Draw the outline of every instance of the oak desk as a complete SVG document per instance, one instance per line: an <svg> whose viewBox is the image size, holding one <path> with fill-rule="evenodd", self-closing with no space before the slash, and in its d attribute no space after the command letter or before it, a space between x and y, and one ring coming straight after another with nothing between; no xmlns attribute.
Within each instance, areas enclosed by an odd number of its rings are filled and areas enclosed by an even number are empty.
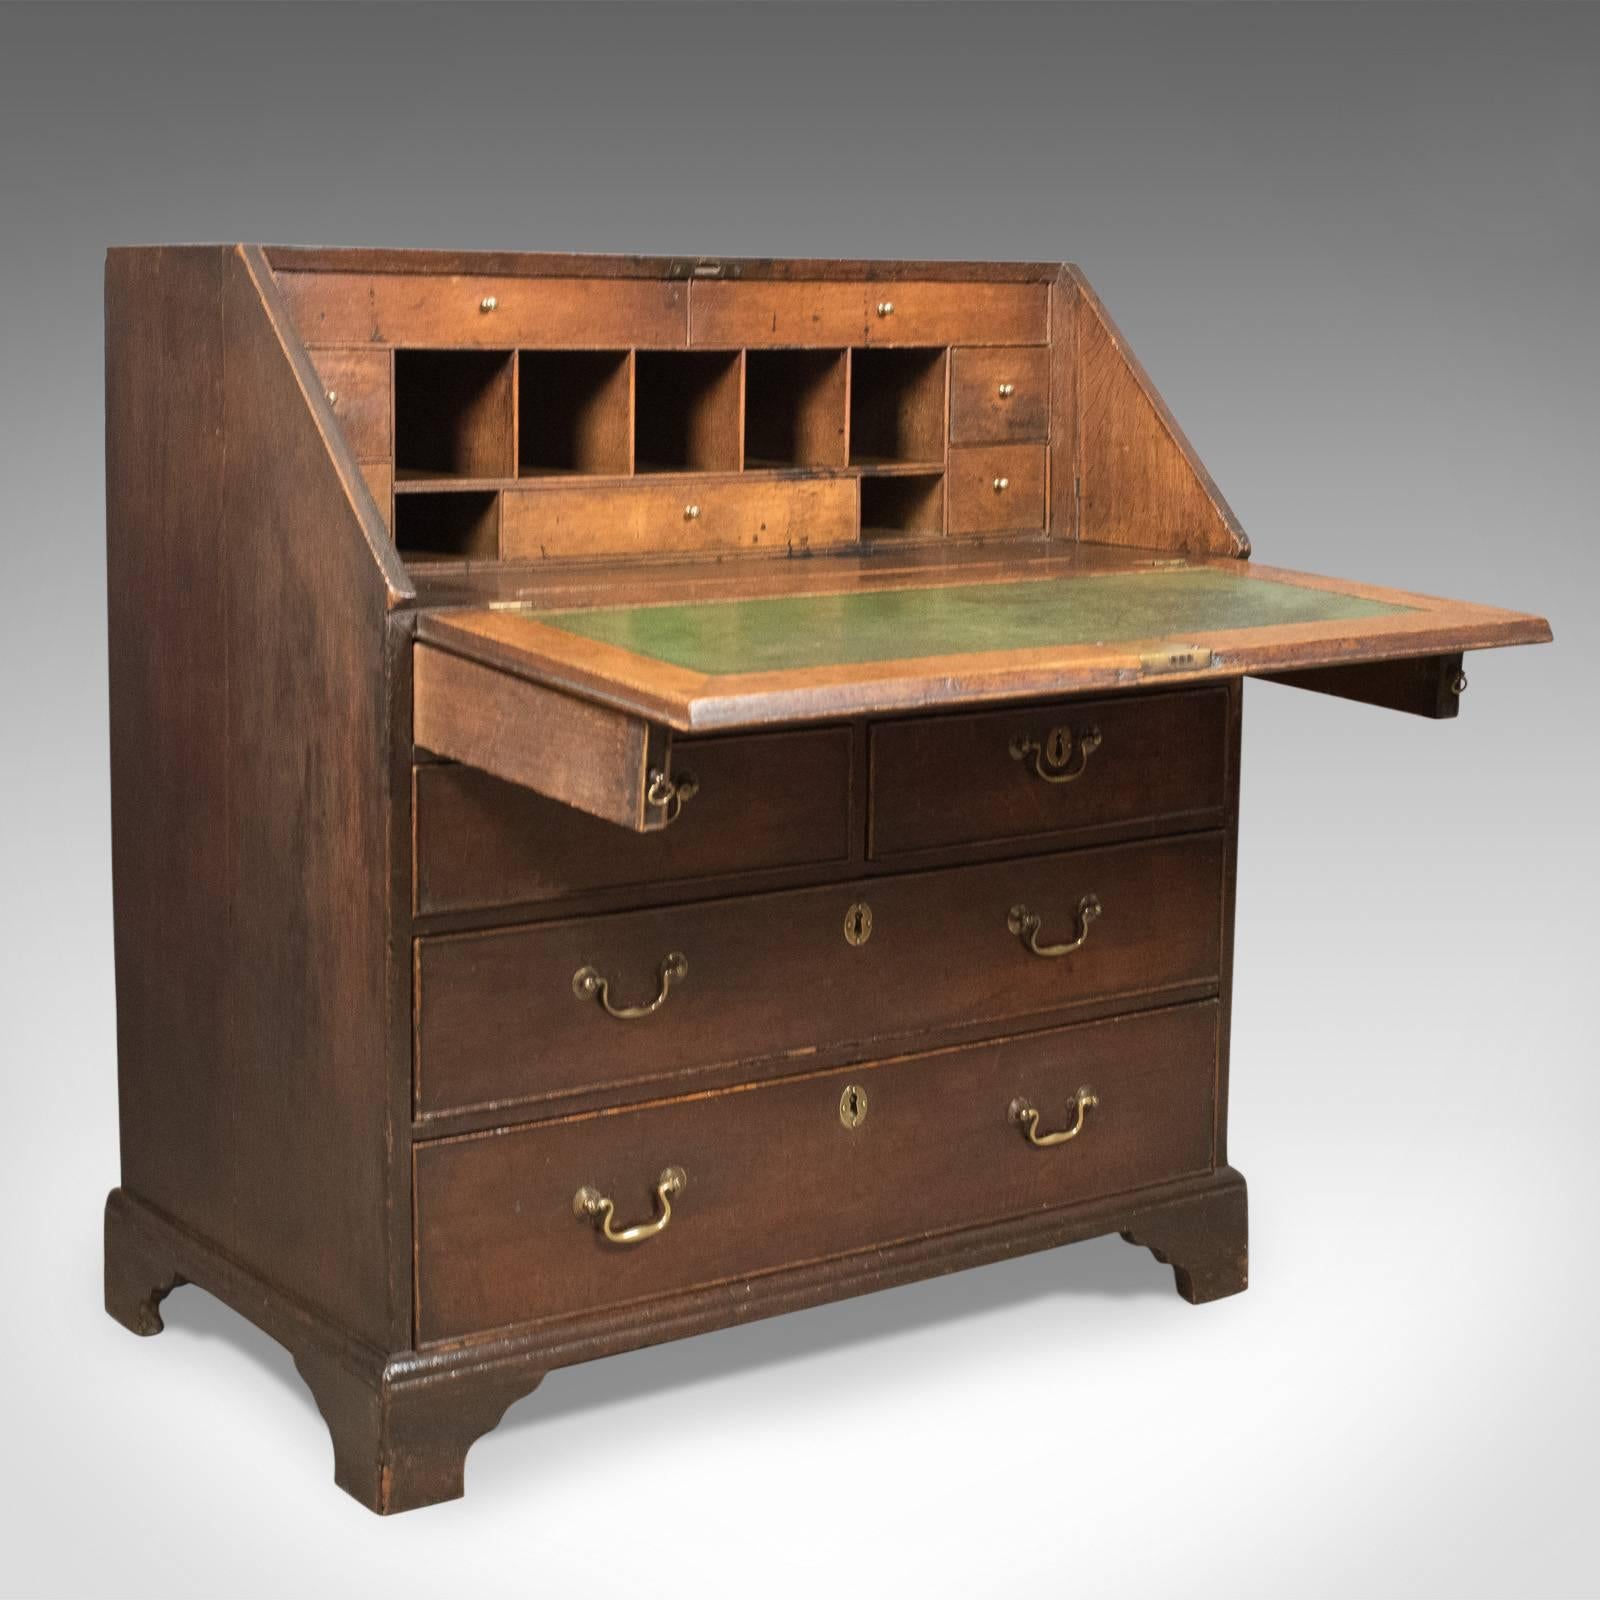
<svg viewBox="0 0 1600 1600"><path fill-rule="evenodd" d="M468 1446L554 1367L1109 1231L1152 1249L1196 1302L1246 1285L1246 1190L1225 1145L1242 678L1255 675L1435 718L1457 714L1464 649L1548 640L1541 618L1264 568L1101 304L1070 265L723 261L236 248L114 250L107 265L108 518L116 962L123 1174L106 1210L106 1306L135 1332L160 1331L159 1300L185 1280L217 1294L290 1348L332 1430L337 1482L380 1512L459 1495Z"/></svg>

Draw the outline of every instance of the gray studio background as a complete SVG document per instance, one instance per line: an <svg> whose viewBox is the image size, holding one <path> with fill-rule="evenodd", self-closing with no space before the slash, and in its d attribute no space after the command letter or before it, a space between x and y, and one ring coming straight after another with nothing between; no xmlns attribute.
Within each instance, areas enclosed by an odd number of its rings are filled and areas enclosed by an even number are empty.
<svg viewBox="0 0 1600 1600"><path fill-rule="evenodd" d="M373 1593L979 1595L1017 1593L1252 1595L1589 1595L1597 1429L1596 734L1600 12L1586 7L1147 6L1041 8L149 7L0 9L0 652L0 880L4 1432L0 1588L11 1595ZM465 1502L380 1524L332 1488L329 1440L284 1354L192 1289L171 1297L164 1336L136 1342L99 1312L98 1208L116 1176L105 689L100 271L107 244L189 239L701 253L1076 258L1097 285L1252 536L1258 560L1547 612L1556 646L1475 656L1461 721L1441 726L1257 684L1248 693L1231 1151L1252 1185L1252 1289L1239 1299L1191 1310L1150 1257L1111 1240L556 1375L473 1452Z"/></svg>

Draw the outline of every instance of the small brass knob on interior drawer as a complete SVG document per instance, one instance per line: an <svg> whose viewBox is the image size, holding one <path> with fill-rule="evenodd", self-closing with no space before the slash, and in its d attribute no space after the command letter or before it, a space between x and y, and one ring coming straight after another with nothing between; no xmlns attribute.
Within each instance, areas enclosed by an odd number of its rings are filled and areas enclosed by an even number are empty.
<svg viewBox="0 0 1600 1600"><path fill-rule="evenodd" d="M876 310L877 315L881 318L886 318L890 316L894 313L895 307L892 301L885 300L877 303Z"/></svg>
<svg viewBox="0 0 1600 1600"><path fill-rule="evenodd" d="M330 389L326 391L326 397L330 407L336 407L338 402L338 396L337 391Z"/></svg>
<svg viewBox="0 0 1600 1600"><path fill-rule="evenodd" d="M1012 397L1015 392L1015 385L1011 382L1000 382L997 391L1000 398L1005 399Z"/></svg>
<svg viewBox="0 0 1600 1600"><path fill-rule="evenodd" d="M483 297L480 301L480 312L486 314L494 312L498 307L498 301L496 296L491 295Z"/></svg>
<svg viewBox="0 0 1600 1600"><path fill-rule="evenodd" d="M684 519L693 521L699 518L701 514L701 506L697 503L689 503L684 508Z"/></svg>
<svg viewBox="0 0 1600 1600"><path fill-rule="evenodd" d="M1004 493L1009 487L1009 478L1004 476L998 476L993 481L993 488L996 493Z"/></svg>

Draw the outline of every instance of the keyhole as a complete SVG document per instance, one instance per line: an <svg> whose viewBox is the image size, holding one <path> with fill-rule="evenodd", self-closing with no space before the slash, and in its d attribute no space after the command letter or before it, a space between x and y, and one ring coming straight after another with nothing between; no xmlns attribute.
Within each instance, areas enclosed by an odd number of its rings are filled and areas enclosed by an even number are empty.
<svg viewBox="0 0 1600 1600"><path fill-rule="evenodd" d="M847 942L854 947L862 946L872 934L872 914L870 906L865 903L854 903L847 910L844 922L844 932Z"/></svg>
<svg viewBox="0 0 1600 1600"><path fill-rule="evenodd" d="M867 1113L868 1104L866 1092L859 1085L851 1084L842 1093L839 1106L839 1114L842 1124L848 1129L855 1129L863 1122Z"/></svg>
<svg viewBox="0 0 1600 1600"><path fill-rule="evenodd" d="M1071 754L1071 735L1065 727L1057 727L1052 729L1048 737L1047 746L1047 758L1053 766L1064 766Z"/></svg>

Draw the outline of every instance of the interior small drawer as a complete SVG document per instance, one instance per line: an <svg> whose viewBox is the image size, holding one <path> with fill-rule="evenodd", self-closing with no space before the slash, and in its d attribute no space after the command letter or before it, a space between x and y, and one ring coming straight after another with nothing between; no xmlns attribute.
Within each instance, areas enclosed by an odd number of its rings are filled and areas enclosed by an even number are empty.
<svg viewBox="0 0 1600 1600"><path fill-rule="evenodd" d="M958 348L952 352L950 380L950 440L957 445L1045 441L1049 431L1049 351L1042 347L1006 347L998 348Z"/></svg>
<svg viewBox="0 0 1600 1600"><path fill-rule="evenodd" d="M888 1042L1030 1016L1063 1021L1079 1004L1214 983L1219 969L1223 846L1218 833L1101 849L417 940L415 1105L421 1117L486 1106L556 1100L589 1091L638 1098L671 1078L732 1064L765 1075L819 1049L874 1052Z"/></svg>
<svg viewBox="0 0 1600 1600"><path fill-rule="evenodd" d="M693 281L690 286L690 342L696 346L735 347L847 347L862 344L866 336L867 292L862 282L732 281Z"/></svg>
<svg viewBox="0 0 1600 1600"><path fill-rule="evenodd" d="M933 282L907 280L868 285L866 333L868 345L1043 345L1048 339L1048 287L1043 283Z"/></svg>
<svg viewBox="0 0 1600 1600"><path fill-rule="evenodd" d="M854 481L840 477L743 481L683 474L655 481L603 486L543 487L505 492L501 501L501 557L507 560L607 554L659 553L673 549L807 549L851 544L856 540L857 490Z"/></svg>
<svg viewBox="0 0 1600 1600"><path fill-rule="evenodd" d="M875 860L944 847L1037 837L1043 839L1130 824L1209 825L1221 821L1226 800L1228 691L1213 687L1165 694L1033 704L995 712L899 720L874 724L869 733L869 853Z"/></svg>
<svg viewBox="0 0 1600 1600"><path fill-rule="evenodd" d="M1203 1003L929 1055L855 1067L612 1114L419 1145L415 1152L417 1332L425 1344L586 1312L933 1233L1058 1208L1207 1171L1212 1166L1218 1007ZM1037 1145L1028 1135L1043 1139L1079 1127L1069 1140Z"/></svg>
<svg viewBox="0 0 1600 1600"><path fill-rule="evenodd" d="M1046 446L1019 444L950 449L948 465L948 521L950 534L960 534L1043 529L1045 522L1046 475Z"/></svg>
<svg viewBox="0 0 1600 1600"><path fill-rule="evenodd" d="M461 763L419 764L414 775L415 905L423 914L565 899L597 890L691 880L848 860L850 849L851 735L844 727L775 734L676 741L671 752L673 819L658 832L634 833Z"/></svg>
<svg viewBox="0 0 1600 1600"><path fill-rule="evenodd" d="M392 355L386 350L314 348L309 352L332 409L340 423L353 457L360 462L387 462L392 454Z"/></svg>
<svg viewBox="0 0 1600 1600"><path fill-rule="evenodd" d="M687 341L687 284L649 279L333 272L287 270L276 275L297 326L308 344L375 344L443 348L607 348L684 346Z"/></svg>

